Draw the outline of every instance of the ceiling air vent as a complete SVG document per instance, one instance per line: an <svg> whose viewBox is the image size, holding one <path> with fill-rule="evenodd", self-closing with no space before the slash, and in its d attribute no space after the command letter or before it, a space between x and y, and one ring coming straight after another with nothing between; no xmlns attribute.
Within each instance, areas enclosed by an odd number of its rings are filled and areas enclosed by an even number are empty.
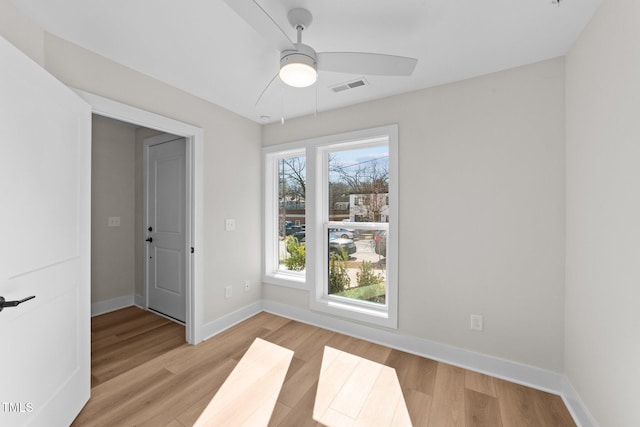
<svg viewBox="0 0 640 427"><path fill-rule="evenodd" d="M344 83L330 87L334 92L341 92L359 87L368 85L368 82L363 78L359 78L359 79L345 83Z"/></svg>

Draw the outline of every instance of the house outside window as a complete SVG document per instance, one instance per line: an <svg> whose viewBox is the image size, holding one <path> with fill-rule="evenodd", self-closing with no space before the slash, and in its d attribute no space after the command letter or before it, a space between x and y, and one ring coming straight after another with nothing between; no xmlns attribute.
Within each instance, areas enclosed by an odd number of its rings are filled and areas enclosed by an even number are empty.
<svg viewBox="0 0 640 427"><path fill-rule="evenodd" d="M350 204L351 208L349 212L349 220L355 222L364 222L368 220L375 222L388 222L387 218L389 217L389 202L388 193L375 194L362 195L350 195ZM358 203L354 203L357 199Z"/></svg>

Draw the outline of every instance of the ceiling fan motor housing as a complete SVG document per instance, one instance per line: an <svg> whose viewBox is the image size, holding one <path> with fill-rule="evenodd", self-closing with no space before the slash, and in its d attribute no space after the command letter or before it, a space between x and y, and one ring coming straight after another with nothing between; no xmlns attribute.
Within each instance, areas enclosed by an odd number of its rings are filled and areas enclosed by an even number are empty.
<svg viewBox="0 0 640 427"><path fill-rule="evenodd" d="M298 44L296 49L288 49L281 52L280 58L280 62L281 68L285 65L291 63L303 63L313 67L313 68L317 70L317 56L315 50L309 46L305 44Z"/></svg>
<svg viewBox="0 0 640 427"><path fill-rule="evenodd" d="M295 87L305 87L314 83L317 77L317 57L314 49L307 45L301 43L296 45L297 49L289 49L281 51L280 64L280 78L286 83ZM287 75L289 67L298 69L297 76L301 76L299 81L292 81Z"/></svg>

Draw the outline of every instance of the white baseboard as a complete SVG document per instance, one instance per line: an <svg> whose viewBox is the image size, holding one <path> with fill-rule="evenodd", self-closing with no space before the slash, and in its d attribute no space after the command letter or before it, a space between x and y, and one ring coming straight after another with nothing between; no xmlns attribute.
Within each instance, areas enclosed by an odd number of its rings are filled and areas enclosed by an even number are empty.
<svg viewBox="0 0 640 427"><path fill-rule="evenodd" d="M127 295L125 296L119 297L108 300L95 303L91 304L91 316L95 316L113 311L130 306L134 305L134 295Z"/></svg>
<svg viewBox="0 0 640 427"><path fill-rule="evenodd" d="M562 387L562 375L557 373L470 351L424 339L400 334L360 324L345 321L318 313L294 307L271 301L263 301L264 310L271 313L303 322L348 335L449 364L511 381L523 385L549 392L560 394Z"/></svg>
<svg viewBox="0 0 640 427"><path fill-rule="evenodd" d="M598 427L598 425L567 378L561 374L522 364L470 351L424 339L400 334L327 316L319 313L271 301L261 300L226 315L202 326L202 334L205 340L263 311L351 336L424 357L496 377L561 396L578 427ZM96 303L91 305L91 315L94 316L134 305L145 307L144 296L128 295Z"/></svg>
<svg viewBox="0 0 640 427"><path fill-rule="evenodd" d="M224 316L211 322L204 324L201 329L204 340L208 339L241 322L263 311L263 301L260 300Z"/></svg>
<svg viewBox="0 0 640 427"><path fill-rule="evenodd" d="M424 357L485 374L561 396L578 427L599 427L586 408L569 382L564 375L546 370L450 346L425 339L404 335L342 320L311 311L271 301L264 300L263 305L263 310L270 313L344 334Z"/></svg>
<svg viewBox="0 0 640 427"><path fill-rule="evenodd" d="M202 330L205 340L263 311L386 346L406 352L485 374L561 396L578 427L599 427L566 377L562 374L450 346L425 339L401 334L335 318L311 311L271 301L261 300L235 311L216 320L203 325Z"/></svg>
<svg viewBox="0 0 640 427"><path fill-rule="evenodd" d="M574 420L579 427L598 427L598 424L591 414L566 376L563 376L563 384L562 397Z"/></svg>
<svg viewBox="0 0 640 427"><path fill-rule="evenodd" d="M147 308L145 296L136 294L135 296L134 294L134 305L135 305L141 308L145 309Z"/></svg>

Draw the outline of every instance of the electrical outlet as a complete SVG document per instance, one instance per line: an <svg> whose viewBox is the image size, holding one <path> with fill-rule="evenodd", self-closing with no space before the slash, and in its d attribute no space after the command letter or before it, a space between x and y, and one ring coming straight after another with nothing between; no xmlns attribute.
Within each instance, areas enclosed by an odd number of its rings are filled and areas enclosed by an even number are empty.
<svg viewBox="0 0 640 427"><path fill-rule="evenodd" d="M250 288L250 282L249 280L245 280L244 285L245 292L249 292Z"/></svg>
<svg viewBox="0 0 640 427"><path fill-rule="evenodd" d="M227 299L232 297L232 288L231 286L227 286L226 288L225 286L225 298Z"/></svg>
<svg viewBox="0 0 640 427"><path fill-rule="evenodd" d="M108 227L120 227L120 218L119 216L115 217L110 217L112 216L108 217Z"/></svg>
<svg viewBox="0 0 640 427"><path fill-rule="evenodd" d="M471 318L470 330L480 331L483 331L483 316L481 315L473 315L472 313Z"/></svg>
<svg viewBox="0 0 640 427"><path fill-rule="evenodd" d="M225 231L235 231L236 226L235 219L226 219L225 222Z"/></svg>

